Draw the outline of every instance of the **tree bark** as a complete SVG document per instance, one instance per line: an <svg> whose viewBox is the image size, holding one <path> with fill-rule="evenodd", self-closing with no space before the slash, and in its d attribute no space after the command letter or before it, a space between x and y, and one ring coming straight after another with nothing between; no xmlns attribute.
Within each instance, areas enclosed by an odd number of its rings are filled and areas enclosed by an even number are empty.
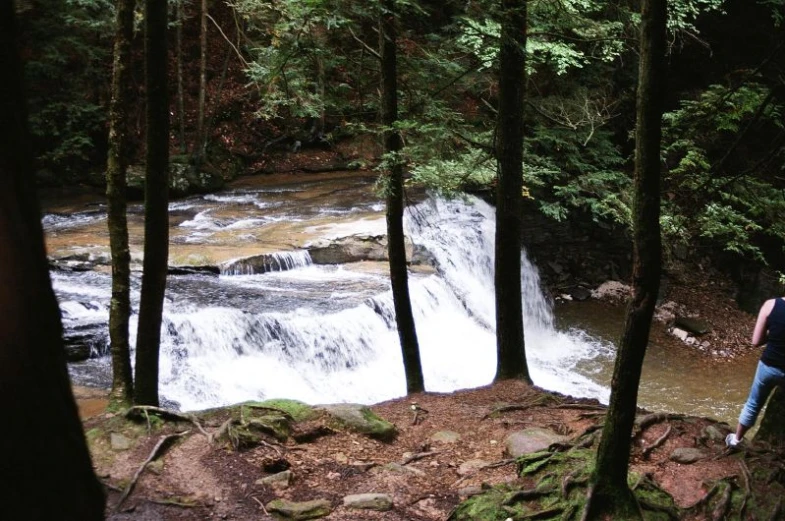
<svg viewBox="0 0 785 521"><path fill-rule="evenodd" d="M532 384L526 361L521 288L521 202L522 192L525 83L525 51L527 36L527 0L503 0L501 38L499 57L500 62L499 83L499 106L497 128L498 181L496 195L495 276L496 324L497 344L497 364L496 381L517 378Z"/></svg>
<svg viewBox="0 0 785 521"><path fill-rule="evenodd" d="M176 45L177 81L177 101L178 123L178 132L179 150L181 154L187 154L187 144L185 140L184 86L183 81L183 67L182 44L182 28L184 21L184 11L183 4L184 0L175 0L176 4L176 15L177 19L176 26Z"/></svg>
<svg viewBox="0 0 785 521"><path fill-rule="evenodd" d="M403 225L404 198L403 175L403 166L400 159L402 140L400 133L393 128L397 120L397 91L396 34L394 8L394 0L383 0L380 21L381 88L382 102L381 114L385 156L389 164L387 194L387 209L386 213L391 284L399 338L402 350L408 394L424 391L424 381L421 364L418 342L408 286L408 277Z"/></svg>
<svg viewBox="0 0 785 521"><path fill-rule="evenodd" d="M200 67L199 72L200 76L198 105L197 126L197 138L195 146L196 164L199 165L204 155L206 143L206 133L205 124L206 116L205 112L206 108L206 80L207 58L207 31L208 27L207 20L207 0L201 0L201 6L200 19L201 23L200 38Z"/></svg>
<svg viewBox="0 0 785 521"><path fill-rule="evenodd" d="M26 103L22 86L23 73L16 45L14 2L2 1L0 5L0 57L4 78L0 85L0 181L3 185L0 195L0 399L4 420L0 441L2 460L0 467L0 519L89 521L103 519L105 499L102 487L94 474L66 368L59 308L50 282L39 207L35 191L30 137L28 133Z"/></svg>
<svg viewBox="0 0 785 521"><path fill-rule="evenodd" d="M113 65L112 94L109 115L109 146L107 166L107 195L108 213L107 218L112 259L112 294L110 308L109 325L113 378L110 399L121 404L130 405L133 400L133 382L129 343L130 293L130 258L127 220L126 183L126 173L128 162L128 111L130 104L131 47L133 34L133 20L135 0L116 0L116 28Z"/></svg>
<svg viewBox="0 0 785 521"><path fill-rule="evenodd" d="M135 381L135 404L158 406L158 381L160 336L166 280L168 256L169 114L167 83L167 3L159 0L146 0L145 35L145 49L146 67L145 76L147 96L146 114L147 122L146 176L145 185L145 228L143 274L137 335Z"/></svg>
<svg viewBox="0 0 785 521"><path fill-rule="evenodd" d="M596 464L591 477L589 499L586 506L586 519L640 519L641 515L637 502L627 483L630 452L630 440L636 412L639 383L660 282L661 269L660 202L660 158L661 124L665 86L666 0L644 0L642 6L642 21L640 39L640 57L638 83L633 222L633 297L627 311L625 326L614 368L611 399L598 449Z"/></svg>
<svg viewBox="0 0 785 521"><path fill-rule="evenodd" d="M785 447L785 391L781 388L775 388L766 406L766 410L755 437L755 441L764 441L774 446L781 447Z"/></svg>

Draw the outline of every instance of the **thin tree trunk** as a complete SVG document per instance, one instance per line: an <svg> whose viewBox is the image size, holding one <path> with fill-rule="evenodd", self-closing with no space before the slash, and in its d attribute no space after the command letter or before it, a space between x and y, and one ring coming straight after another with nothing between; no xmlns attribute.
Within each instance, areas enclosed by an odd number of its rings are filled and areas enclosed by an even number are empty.
<svg viewBox="0 0 785 521"><path fill-rule="evenodd" d="M767 404L765 413L761 421L760 426L755 436L755 441L763 441L778 447L785 447L785 391L781 388L776 388L772 394Z"/></svg>
<svg viewBox="0 0 785 521"><path fill-rule="evenodd" d="M0 467L0 520L79 520L90 521L103 519L105 500L103 489L94 473L67 373L59 308L50 282L39 207L34 185L31 141L28 131L26 105L22 84L23 72L16 44L14 2L2 1L0 5L0 61L4 75L0 88L0 196L0 404L4 420L0 443L1 462Z"/></svg>
<svg viewBox="0 0 785 521"><path fill-rule="evenodd" d="M187 154L187 144L185 140L184 86L183 81L183 67L182 44L182 28L184 21L184 17L183 0L175 0L176 4L176 15L177 19L176 28L176 50L177 72L177 100L178 122L178 133L179 149L181 154Z"/></svg>
<svg viewBox="0 0 785 521"><path fill-rule="evenodd" d="M114 50L112 93L109 116L109 146L107 166L107 192L108 214L107 218L112 259L112 294L110 308L109 325L113 378L110 396L112 401L129 406L133 400L133 384L129 342L130 294L130 257L127 218L126 185L126 173L128 162L128 110L130 103L131 48L133 33L134 0L117 0L116 11L116 32Z"/></svg>
<svg viewBox="0 0 785 521"><path fill-rule="evenodd" d="M627 482L630 452L630 440L636 412L639 383L660 282L661 269L660 206L660 158L661 124L665 83L664 61L666 41L667 0L644 0L642 6L642 23L640 39L640 58L638 84L633 222L633 297L628 309L624 330L616 360L611 387L612 391L608 412L598 449L596 465L591 477L590 493L586 508L586 519L636 519L641 517L640 510Z"/></svg>
<svg viewBox="0 0 785 521"><path fill-rule="evenodd" d="M531 380L526 362L521 289L521 201L522 193L525 85L525 51L527 36L527 0L502 0L502 24L500 49L499 110L497 129L498 184L496 194L495 279L497 350L497 369L495 380L512 379L521 379L531 384Z"/></svg>
<svg viewBox="0 0 785 521"><path fill-rule="evenodd" d="M160 337L168 258L168 195L169 167L168 163L169 131L169 108L167 86L167 3L160 0L146 0L145 35L146 79L147 103L146 111L147 125L147 136L145 198L145 228L143 274L137 336L135 379L135 403L143 405L158 405L158 382Z"/></svg>
<svg viewBox="0 0 785 521"><path fill-rule="evenodd" d="M406 376L407 390L408 394L425 391L418 342L408 286L408 277L403 224L404 199L403 184L403 167L399 156L402 149L402 137L393 127L397 119L397 88L396 35L394 9L394 0L383 0L380 21L380 39L382 82L381 88L382 100L382 112L381 117L384 128L384 148L386 159L389 163L389 181L387 189L387 209L386 213L391 284L396 315L396 321Z"/></svg>
<svg viewBox="0 0 785 521"><path fill-rule="evenodd" d="M200 70L199 68L200 80L198 106L196 148L195 152L197 165L201 163L205 151L206 143L205 115L206 97L206 80L207 58L207 13L207 0L201 0L201 21L200 44Z"/></svg>

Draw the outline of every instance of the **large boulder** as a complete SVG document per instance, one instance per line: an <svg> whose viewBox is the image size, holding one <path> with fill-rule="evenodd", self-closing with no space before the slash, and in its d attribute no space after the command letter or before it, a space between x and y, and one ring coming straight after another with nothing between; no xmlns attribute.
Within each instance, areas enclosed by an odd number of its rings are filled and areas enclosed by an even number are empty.
<svg viewBox="0 0 785 521"><path fill-rule="evenodd" d="M357 234L333 239L321 239L306 246L314 264L342 264L363 261L388 261L387 239L386 235ZM429 252L423 248L412 244L408 237L405 240L407 261L412 265L428 264L433 262Z"/></svg>
<svg viewBox="0 0 785 521"><path fill-rule="evenodd" d="M224 186L224 179L219 173L202 169L194 169L193 165L173 159L170 163L170 172L169 181L170 197L175 198L195 194L202 194L215 192ZM144 198L145 170L145 165L130 165L127 171L127 194L130 199L140 199Z"/></svg>

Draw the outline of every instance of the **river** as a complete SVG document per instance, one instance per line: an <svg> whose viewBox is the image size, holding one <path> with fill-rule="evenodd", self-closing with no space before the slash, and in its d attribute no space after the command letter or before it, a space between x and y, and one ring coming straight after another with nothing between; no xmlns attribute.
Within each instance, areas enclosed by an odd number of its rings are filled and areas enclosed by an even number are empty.
<svg viewBox="0 0 785 521"><path fill-rule="evenodd" d="M181 268L213 266L218 273L183 270L169 277L162 330L160 393L166 404L188 411L250 400L285 397L316 403L344 401L374 403L405 394L404 372L394 324L386 263L372 261L316 265L311 256L314 246L350 236L373 237L384 235L383 203L374 192L372 179L349 175L245 178L219 193L175 201L170 204L170 264ZM491 383L495 368L493 265L494 209L473 196L452 201L414 193L405 218L407 234L433 267L413 268L410 283L427 391L444 392ZM110 277L105 208L100 200L45 200L43 220L50 257L66 268L51 271L67 335L82 334L92 339L94 357L68 366L74 383L105 388L110 383L110 360L106 353ZM525 325L527 357L534 383L543 388L607 403L616 340L623 322L623 310L596 302L563 304L554 309L542 293L536 268L522 251ZM639 399L641 407L714 417L733 423L754 371L754 358L713 365L664 337L654 338L647 355ZM135 338L143 223L142 206L137 204L128 209L133 264L131 337ZM237 260L254 255L266 255L263 269Z"/></svg>

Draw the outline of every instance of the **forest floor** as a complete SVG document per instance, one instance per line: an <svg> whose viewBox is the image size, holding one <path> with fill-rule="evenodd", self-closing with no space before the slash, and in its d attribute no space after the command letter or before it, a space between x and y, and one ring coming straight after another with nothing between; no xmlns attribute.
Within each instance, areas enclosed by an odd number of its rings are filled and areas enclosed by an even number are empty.
<svg viewBox="0 0 785 521"><path fill-rule="evenodd" d="M514 380L446 394L421 393L370 406L375 414L395 424L399 435L385 443L351 431L333 431L309 441L273 440L242 450L208 439L221 428L223 419L199 416L199 424L160 422L134 424L103 410L106 398L100 390L76 389L97 473L108 490L107 517L113 520L277 520L268 509L272 500L280 498L296 502L321 499L331 505L327 520L446 521L464 499L499 484L512 491L535 486L550 475L526 476L505 451L505 439L513 432L537 426L567 437L565 443L552 445L549 450L569 454L569 447L596 449L596 437L605 409L595 401L559 396ZM637 426L631 445L631 470L636 477L670 494L674 507L666 517L681 519L784 519L781 501L785 471L782 455L750 442L741 451L727 451L722 437L731 427L712 419L639 413L647 421ZM735 308L728 287L722 287L714 277L701 273L670 287L667 299L682 304L713 326L711 343L723 346L724 355L733 356L745 346L755 318ZM579 519L581 514L555 509L549 518L548 509L531 510L528 516L503 505L501 510L487 517L463 513L461 519L507 519L548 518ZM392 498L392 508L385 511L348 509L343 503L345 495L380 492ZM189 431L140 473L137 482L132 480L164 435ZM286 487L259 483L259 479L286 469L292 472L292 480ZM702 455L695 463L680 463L671 459L677 448L698 448ZM561 478L561 490L566 500L570 487L586 486L575 469ZM112 447L112 433L124 435L127 447ZM122 492L133 483L133 491L118 505ZM657 323L652 334L664 334L665 326Z"/></svg>

